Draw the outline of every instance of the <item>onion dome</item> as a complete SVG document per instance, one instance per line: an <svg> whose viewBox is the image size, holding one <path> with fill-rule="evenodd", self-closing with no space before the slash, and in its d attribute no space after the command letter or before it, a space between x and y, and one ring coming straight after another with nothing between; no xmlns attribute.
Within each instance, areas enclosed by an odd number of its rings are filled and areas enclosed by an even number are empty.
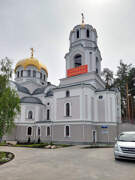
<svg viewBox="0 0 135 180"><path fill-rule="evenodd" d="M16 73L16 69L20 66L21 66L25 69L29 66L34 66L40 71L42 68L47 74L48 76L48 71L46 66L41 64L38 60L39 59L34 58L33 55L33 48L31 48L32 53L31 51L31 57L29 58L24 59L19 61L16 65L15 67L15 71Z"/></svg>

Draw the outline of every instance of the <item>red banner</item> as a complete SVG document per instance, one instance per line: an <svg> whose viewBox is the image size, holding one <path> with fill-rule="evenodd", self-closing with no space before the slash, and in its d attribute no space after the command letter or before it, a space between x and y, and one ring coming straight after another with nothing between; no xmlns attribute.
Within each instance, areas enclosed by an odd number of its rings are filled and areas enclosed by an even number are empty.
<svg viewBox="0 0 135 180"><path fill-rule="evenodd" d="M75 68L69 69L67 71L67 77L75 76L81 74L87 73L88 71L88 65L82 65L80 66Z"/></svg>

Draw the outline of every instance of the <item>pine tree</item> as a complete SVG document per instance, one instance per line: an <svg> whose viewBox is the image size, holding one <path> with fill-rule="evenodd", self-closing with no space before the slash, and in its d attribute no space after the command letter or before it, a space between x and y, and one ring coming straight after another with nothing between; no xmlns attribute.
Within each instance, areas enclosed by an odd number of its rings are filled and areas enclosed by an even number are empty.
<svg viewBox="0 0 135 180"><path fill-rule="evenodd" d="M133 72L132 73L133 69L133 68L132 64L126 64L122 62L124 61L120 60L120 66L119 64L115 80L114 81L114 86L118 88L121 94L121 107L122 119L124 120L128 120L129 122L131 118L130 117L130 103L129 98L132 87L131 84L132 84Z"/></svg>
<svg viewBox="0 0 135 180"><path fill-rule="evenodd" d="M112 87L113 81L113 72L108 68L104 68L102 74L103 77L106 84L106 89L110 89Z"/></svg>

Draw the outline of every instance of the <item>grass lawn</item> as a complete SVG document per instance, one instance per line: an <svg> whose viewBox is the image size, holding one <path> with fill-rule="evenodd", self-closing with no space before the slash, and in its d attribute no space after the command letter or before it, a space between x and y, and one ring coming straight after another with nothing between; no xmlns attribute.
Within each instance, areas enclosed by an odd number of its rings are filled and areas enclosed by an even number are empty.
<svg viewBox="0 0 135 180"><path fill-rule="evenodd" d="M53 145L51 146L55 145L57 149L58 148L64 147L62 148L67 147L71 146L72 145L60 144L56 144L58 145L51 143L52 144L46 143L38 143L40 144L36 143L38 144L34 143L36 144L17 144L12 146L19 147L23 147L36 148L44 148L49 145Z"/></svg>
<svg viewBox="0 0 135 180"><path fill-rule="evenodd" d="M7 146L6 142L2 142L1 141L0 146Z"/></svg>
<svg viewBox="0 0 135 180"><path fill-rule="evenodd" d="M17 147L23 147L36 148L43 148L49 144L47 143L36 143L38 144L34 143L36 144L32 143L34 144L17 144L12 146Z"/></svg>
<svg viewBox="0 0 135 180"><path fill-rule="evenodd" d="M4 152L0 151L0 165L5 163L13 159L14 157L14 155L12 153L8 152Z"/></svg>
<svg viewBox="0 0 135 180"><path fill-rule="evenodd" d="M49 145L53 146L54 145L57 147L55 148L59 148L70 147L71 145L64 144L60 144L46 143L36 143L26 144L28 143L24 144L26 143L22 144L24 143L19 143L15 145L11 144L6 144L5 142L1 142L3 143L0 143L0 146L8 146L17 147L21 147L36 148L44 148Z"/></svg>

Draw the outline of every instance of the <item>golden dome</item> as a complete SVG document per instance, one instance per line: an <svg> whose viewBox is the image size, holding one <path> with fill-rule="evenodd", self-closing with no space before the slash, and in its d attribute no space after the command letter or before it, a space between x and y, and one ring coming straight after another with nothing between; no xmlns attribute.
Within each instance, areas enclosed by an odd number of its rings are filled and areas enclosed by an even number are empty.
<svg viewBox="0 0 135 180"><path fill-rule="evenodd" d="M43 69L47 74L48 76L48 71L45 65L42 65L41 62L40 64L38 60L33 57L29 57L31 58L27 58L25 59L20 61L16 64L15 71L16 73L16 69L20 66L23 66L25 70L28 66L32 65L33 66L34 66L39 70Z"/></svg>

